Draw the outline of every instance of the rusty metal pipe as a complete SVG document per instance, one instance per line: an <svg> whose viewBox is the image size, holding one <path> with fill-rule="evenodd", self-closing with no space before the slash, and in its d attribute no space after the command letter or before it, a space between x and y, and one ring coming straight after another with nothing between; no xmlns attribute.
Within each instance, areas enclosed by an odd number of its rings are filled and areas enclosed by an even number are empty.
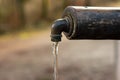
<svg viewBox="0 0 120 80"><path fill-rule="evenodd" d="M68 25L64 28L68 28L67 29L66 31L62 31L69 40L73 40L88 39L102 39L119 40L120 38L120 7L86 7L74 6L70 6L66 8L63 14L62 18L65 19L66 19ZM52 33L51 35L53 35Z"/></svg>

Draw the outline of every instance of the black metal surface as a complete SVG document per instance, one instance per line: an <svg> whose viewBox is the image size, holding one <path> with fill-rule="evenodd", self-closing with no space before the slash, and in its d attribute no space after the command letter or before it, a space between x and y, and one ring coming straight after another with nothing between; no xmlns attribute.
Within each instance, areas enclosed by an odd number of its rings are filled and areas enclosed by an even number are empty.
<svg viewBox="0 0 120 80"><path fill-rule="evenodd" d="M67 7L64 12L63 17L64 18L68 17L67 18L70 23L69 33L67 32L65 32L66 37L69 39L120 39L120 9L119 7L113 8L103 7L105 8L101 7L95 8L96 7L88 8L81 7L77 7L69 6L71 7Z"/></svg>
<svg viewBox="0 0 120 80"><path fill-rule="evenodd" d="M69 24L66 20L67 19L60 19L56 20L52 26L51 31L51 41L56 42L62 41L61 40L62 35L61 34L63 31L68 32L67 30L70 30L68 29L69 27L68 28Z"/></svg>
<svg viewBox="0 0 120 80"><path fill-rule="evenodd" d="M55 22L52 27L51 32L51 41L57 42L61 41L61 34L63 31L65 35L68 39L72 40L87 39L105 39L116 40L120 40L120 7L116 7L112 8L108 7L86 7L70 6L66 8L63 14L62 19L60 19L56 21Z"/></svg>

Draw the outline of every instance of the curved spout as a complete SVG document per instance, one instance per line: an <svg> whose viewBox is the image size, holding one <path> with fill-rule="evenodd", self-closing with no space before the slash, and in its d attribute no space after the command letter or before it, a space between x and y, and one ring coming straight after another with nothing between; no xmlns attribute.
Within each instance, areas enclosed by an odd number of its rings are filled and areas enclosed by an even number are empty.
<svg viewBox="0 0 120 80"><path fill-rule="evenodd" d="M62 32L66 32L70 29L68 29L68 24L69 26L67 19L63 18L65 19L60 19L56 20L52 26L51 33L51 41L56 42L57 42L61 41L62 33Z"/></svg>

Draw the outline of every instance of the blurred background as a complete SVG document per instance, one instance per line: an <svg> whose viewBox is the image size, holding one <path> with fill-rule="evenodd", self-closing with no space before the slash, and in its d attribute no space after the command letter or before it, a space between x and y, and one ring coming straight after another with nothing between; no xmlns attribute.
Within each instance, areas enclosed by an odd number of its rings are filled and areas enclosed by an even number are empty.
<svg viewBox="0 0 120 80"><path fill-rule="evenodd" d="M53 78L53 62L52 47L52 43L50 40L50 29L53 21L56 19L60 18L65 7L70 5L75 6L82 6L86 5L91 6L120 6L120 0L67 0L0 0L0 80L52 80ZM59 80L115 80L115 63L116 65L115 56L115 41L107 41L102 40L102 41L97 40L97 41L88 40L74 41L70 41L63 37L63 39L59 46Z"/></svg>

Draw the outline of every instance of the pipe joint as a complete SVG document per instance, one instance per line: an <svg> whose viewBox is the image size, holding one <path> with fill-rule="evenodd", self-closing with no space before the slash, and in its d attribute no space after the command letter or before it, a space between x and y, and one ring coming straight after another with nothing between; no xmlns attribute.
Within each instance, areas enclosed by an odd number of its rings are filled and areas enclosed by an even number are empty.
<svg viewBox="0 0 120 80"><path fill-rule="evenodd" d="M66 32L67 31L69 26L68 27L68 22L66 18L62 19L60 19L56 20L52 26L51 33L51 41L56 42L57 42L61 41L62 33L62 32Z"/></svg>

